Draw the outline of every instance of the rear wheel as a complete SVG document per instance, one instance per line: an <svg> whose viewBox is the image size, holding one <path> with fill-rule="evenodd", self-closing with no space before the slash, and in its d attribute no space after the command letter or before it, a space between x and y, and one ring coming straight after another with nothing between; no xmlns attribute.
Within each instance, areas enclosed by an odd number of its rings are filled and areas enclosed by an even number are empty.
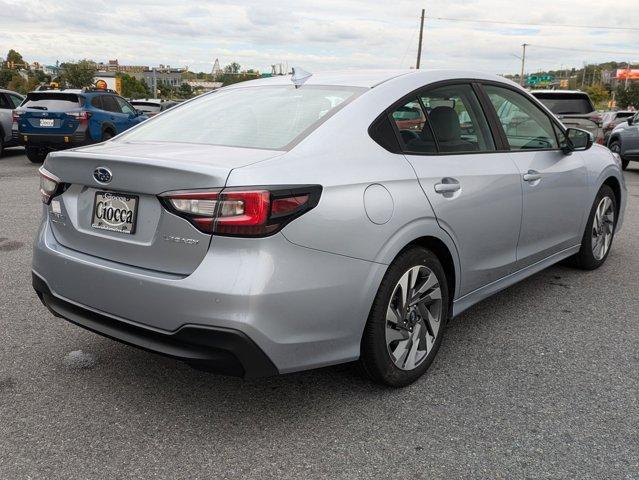
<svg viewBox="0 0 639 480"><path fill-rule="evenodd" d="M402 253L390 266L381 284L372 306L362 339L360 365L370 378L378 383L395 387L405 386L411 384L424 374L432 362L440 346L448 313L448 291L445 273L437 257L431 252L423 248L415 247Z"/></svg>
<svg viewBox="0 0 639 480"><path fill-rule="evenodd" d="M112 132L108 130L107 130L103 132L101 140L102 142L106 141L110 139L114 136Z"/></svg>
<svg viewBox="0 0 639 480"><path fill-rule="evenodd" d="M621 145L619 141L620 140L614 140L614 141L610 143L609 148L612 152L619 154L622 162L622 170L626 170L629 164L629 160L625 159L621 155Z"/></svg>
<svg viewBox="0 0 639 480"><path fill-rule="evenodd" d="M44 149L37 147L26 147L26 154L29 160L33 163L43 163L46 158L48 152Z"/></svg>
<svg viewBox="0 0 639 480"><path fill-rule="evenodd" d="M0 157L2 157L4 148L4 142L3 133L0 129Z"/></svg>
<svg viewBox="0 0 639 480"><path fill-rule="evenodd" d="M571 259L574 265L582 269L591 270L598 268L604 263L608 255L613 241L616 222L616 199L613 191L609 186L603 185L598 193L591 210L583 237L580 251Z"/></svg>

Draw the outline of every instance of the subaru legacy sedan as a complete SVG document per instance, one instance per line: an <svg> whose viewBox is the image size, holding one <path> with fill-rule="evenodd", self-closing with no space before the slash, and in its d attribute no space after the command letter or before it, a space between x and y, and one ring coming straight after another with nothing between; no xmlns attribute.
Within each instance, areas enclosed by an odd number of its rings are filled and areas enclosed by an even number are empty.
<svg viewBox="0 0 639 480"><path fill-rule="evenodd" d="M626 190L618 156L593 142L591 133L565 128L545 106L514 83L497 76L468 71L414 71L330 73L243 82L188 101L102 144L50 153L40 171L43 218L34 246L33 287L51 312L91 331L134 346L180 359L200 369L246 377L267 376L357 360L373 381L396 387L410 384L426 372L441 345L447 321L483 299L561 260L590 271L604 264L623 219ZM405 112L418 112L407 126ZM499 116L516 108L517 115Z"/></svg>

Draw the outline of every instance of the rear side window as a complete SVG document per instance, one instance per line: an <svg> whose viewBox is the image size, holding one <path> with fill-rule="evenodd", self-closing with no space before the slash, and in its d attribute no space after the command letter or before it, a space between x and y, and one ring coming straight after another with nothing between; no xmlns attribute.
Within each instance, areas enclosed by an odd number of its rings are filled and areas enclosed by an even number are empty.
<svg viewBox="0 0 639 480"><path fill-rule="evenodd" d="M158 113L162 110L160 104L156 103L146 102L132 102L132 104L136 109L145 113Z"/></svg>
<svg viewBox="0 0 639 480"><path fill-rule="evenodd" d="M102 96L98 95L99 96L94 96L91 101L91 104L94 108L102 110L103 109L102 100Z"/></svg>
<svg viewBox="0 0 639 480"><path fill-rule="evenodd" d="M541 101L549 110L558 115L573 114L587 114L593 112L594 108L587 94L563 93L541 93L537 94L533 93L533 95Z"/></svg>
<svg viewBox="0 0 639 480"><path fill-rule="evenodd" d="M397 109L392 113L391 117L400 133L406 153L466 153L495 151L495 144L486 119L476 96L471 86L466 84L441 87L426 91Z"/></svg>
<svg viewBox="0 0 639 480"><path fill-rule="evenodd" d="M113 96L107 95L101 95L102 103L102 109L110 112L121 113L121 110L117 102Z"/></svg>
<svg viewBox="0 0 639 480"><path fill-rule="evenodd" d="M496 111L505 133L511 150L550 149L554 149L558 147L553 123L547 115L530 100L521 94L509 89L492 85L485 85L484 88Z"/></svg>
<svg viewBox="0 0 639 480"><path fill-rule="evenodd" d="M16 95L10 94L8 95L10 100L13 104L14 108L17 108L22 103L24 99L23 98Z"/></svg>
<svg viewBox="0 0 639 480"><path fill-rule="evenodd" d="M52 92L33 92L28 94L23 107L42 110L57 111L63 111L77 109L82 106L82 100L80 96L76 94Z"/></svg>
<svg viewBox="0 0 639 480"><path fill-rule="evenodd" d="M149 123L143 123L122 137L123 141L169 141L279 150L289 148L291 144L307 135L323 121L342 107L365 89L352 87L306 85L296 89L293 85L271 86L248 87L217 91L194 100L183 106L169 110Z"/></svg>
<svg viewBox="0 0 639 480"><path fill-rule="evenodd" d="M13 107L9 100L8 95L7 95L0 93L0 109L12 109Z"/></svg>

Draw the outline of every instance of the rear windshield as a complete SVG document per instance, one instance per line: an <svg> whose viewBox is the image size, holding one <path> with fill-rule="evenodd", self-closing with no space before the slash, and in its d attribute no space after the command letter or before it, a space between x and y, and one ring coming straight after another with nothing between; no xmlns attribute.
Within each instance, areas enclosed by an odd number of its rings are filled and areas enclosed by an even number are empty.
<svg viewBox="0 0 639 480"><path fill-rule="evenodd" d="M168 141L266 149L285 149L297 139L306 135L320 123L364 90L360 88L327 86L303 86L298 89L288 86L249 87L218 91L201 97L186 104L174 107L161 116L141 125L122 137L123 141Z"/></svg>
<svg viewBox="0 0 639 480"><path fill-rule="evenodd" d="M78 109L81 105L81 98L78 94L45 92L36 92L28 94L25 102L23 103L22 107L53 111L65 111L71 109Z"/></svg>
<svg viewBox="0 0 639 480"><path fill-rule="evenodd" d="M557 93L532 93L537 98L548 108L555 114L587 114L593 112L594 108L589 98L586 94L579 94L567 93L561 94Z"/></svg>
<svg viewBox="0 0 639 480"><path fill-rule="evenodd" d="M157 113L161 111L161 106L159 103L141 102L130 102L136 109L145 113Z"/></svg>

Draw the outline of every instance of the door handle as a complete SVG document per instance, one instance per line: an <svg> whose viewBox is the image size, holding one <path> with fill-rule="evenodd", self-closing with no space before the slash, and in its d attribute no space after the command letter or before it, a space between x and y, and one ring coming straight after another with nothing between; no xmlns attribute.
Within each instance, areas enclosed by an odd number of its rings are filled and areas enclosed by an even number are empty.
<svg viewBox="0 0 639 480"><path fill-rule="evenodd" d="M449 193L457 192L461 189L461 185L457 179L447 177L442 179L441 183L434 184L434 189L436 193L444 194Z"/></svg>
<svg viewBox="0 0 639 480"><path fill-rule="evenodd" d="M541 173L538 172L533 170L529 170L528 172L523 175L523 180L529 182L533 182L541 179L542 177Z"/></svg>

